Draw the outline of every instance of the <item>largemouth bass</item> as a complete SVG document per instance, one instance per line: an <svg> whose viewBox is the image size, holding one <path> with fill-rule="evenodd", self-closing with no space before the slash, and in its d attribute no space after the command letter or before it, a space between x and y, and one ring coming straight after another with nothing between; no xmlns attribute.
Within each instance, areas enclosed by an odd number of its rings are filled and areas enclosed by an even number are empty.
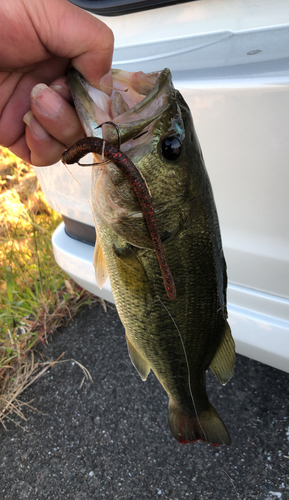
<svg viewBox="0 0 289 500"><path fill-rule="evenodd" d="M217 214L211 187L189 109L181 94L173 87L169 69L149 74L113 70L113 89L107 89L107 93L91 88L77 71L71 69L68 78L75 106L88 137L104 137L94 141L95 149L84 140L64 154L64 162L71 163L85 155L86 151L94 150L97 163L92 169L92 205L97 237L94 258L97 282L100 288L109 276L117 310L124 326L129 355L133 364L143 380L153 371L169 396L169 424L173 435L181 444L201 440L215 445L230 444L230 437L224 424L207 397L205 378L209 366L221 383L225 384L233 374L235 358L234 343L227 320L226 297L227 278ZM148 209L149 215L155 218L163 261L154 242L154 232L145 213L146 202L150 204ZM122 162L135 168L141 179L136 182L130 181L125 169L119 170ZM165 265L173 280L167 284ZM139 194L140 184L145 191L146 195ZM142 196L147 197L143 203Z"/></svg>

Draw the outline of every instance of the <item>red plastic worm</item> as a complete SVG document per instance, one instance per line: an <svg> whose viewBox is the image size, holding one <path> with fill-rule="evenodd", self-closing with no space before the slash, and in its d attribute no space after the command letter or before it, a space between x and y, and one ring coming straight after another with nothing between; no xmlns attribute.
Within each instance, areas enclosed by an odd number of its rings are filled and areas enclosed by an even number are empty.
<svg viewBox="0 0 289 500"><path fill-rule="evenodd" d="M62 161L67 164L71 164L78 161L87 154L91 152L101 155L103 154L105 158L111 161L120 169L131 185L139 201L156 253L160 267L167 295L172 300L176 299L176 292L175 283L165 257L163 247L158 229L153 206L148 189L142 177L136 167L128 157L112 144L107 142L100 138L92 137L88 137L80 140L63 153L62 157Z"/></svg>

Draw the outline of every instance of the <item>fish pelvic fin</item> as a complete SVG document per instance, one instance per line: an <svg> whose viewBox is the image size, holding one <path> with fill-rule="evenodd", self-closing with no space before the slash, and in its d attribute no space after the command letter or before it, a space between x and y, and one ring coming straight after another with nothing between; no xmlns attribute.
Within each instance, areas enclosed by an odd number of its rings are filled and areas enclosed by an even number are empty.
<svg viewBox="0 0 289 500"><path fill-rule="evenodd" d="M97 239L96 241L93 258L93 262L95 269L96 283L101 290L108 276L108 272L104 256L101 248Z"/></svg>
<svg viewBox="0 0 289 500"><path fill-rule="evenodd" d="M128 337L127 333L126 338L129 355L132 363L138 372L144 382L146 380L148 375L150 371L150 366L148 362L139 352L132 343Z"/></svg>
<svg viewBox="0 0 289 500"><path fill-rule="evenodd" d="M224 424L213 406L209 402L209 408L198 415L191 416L180 412L170 399L169 406L169 423L171 431L176 440L183 444L189 443L193 443L200 440L208 443L214 446L218 446L224 444L228 446L231 444L231 440L227 430Z"/></svg>
<svg viewBox="0 0 289 500"><path fill-rule="evenodd" d="M231 330L229 325L226 321L225 328L221 342L219 347L210 365L211 370L218 379L222 385L225 385L232 376L234 371L235 361L235 344L231 334Z"/></svg>

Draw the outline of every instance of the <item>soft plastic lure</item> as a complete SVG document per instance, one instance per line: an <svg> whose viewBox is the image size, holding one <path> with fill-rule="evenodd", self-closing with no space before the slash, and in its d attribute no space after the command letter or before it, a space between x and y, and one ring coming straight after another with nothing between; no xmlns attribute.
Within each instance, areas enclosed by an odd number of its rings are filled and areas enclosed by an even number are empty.
<svg viewBox="0 0 289 500"><path fill-rule="evenodd" d="M155 216L154 208L152 204L151 196L143 178L138 170L131 160L117 147L110 143L98 137L88 137L79 140L62 154L62 161L67 164L72 164L77 162L88 153L95 153L101 155L108 160L113 162L121 171L132 187L138 199L156 252L162 275L165 289L169 299L176 300L176 290L175 283L165 257L164 251Z"/></svg>

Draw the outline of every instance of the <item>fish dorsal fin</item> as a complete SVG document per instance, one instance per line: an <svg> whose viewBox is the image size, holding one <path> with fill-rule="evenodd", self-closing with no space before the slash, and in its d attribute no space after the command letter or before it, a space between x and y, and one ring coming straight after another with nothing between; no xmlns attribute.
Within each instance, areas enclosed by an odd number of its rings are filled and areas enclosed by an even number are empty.
<svg viewBox="0 0 289 500"><path fill-rule="evenodd" d="M225 385L232 376L234 371L235 359L235 344L231 334L230 327L226 320L225 332L224 332L221 343L210 365L211 370L218 379L222 385Z"/></svg>
<svg viewBox="0 0 289 500"><path fill-rule="evenodd" d="M99 244L98 240L96 240L95 248L94 251L93 262L95 269L96 283L101 290L108 276L108 273L106 264L104 256L101 248Z"/></svg>
<svg viewBox="0 0 289 500"><path fill-rule="evenodd" d="M138 372L141 377L143 381L145 381L150 371L150 366L147 360L145 360L129 339L127 334L126 333L126 338L129 355L132 362L132 363Z"/></svg>

